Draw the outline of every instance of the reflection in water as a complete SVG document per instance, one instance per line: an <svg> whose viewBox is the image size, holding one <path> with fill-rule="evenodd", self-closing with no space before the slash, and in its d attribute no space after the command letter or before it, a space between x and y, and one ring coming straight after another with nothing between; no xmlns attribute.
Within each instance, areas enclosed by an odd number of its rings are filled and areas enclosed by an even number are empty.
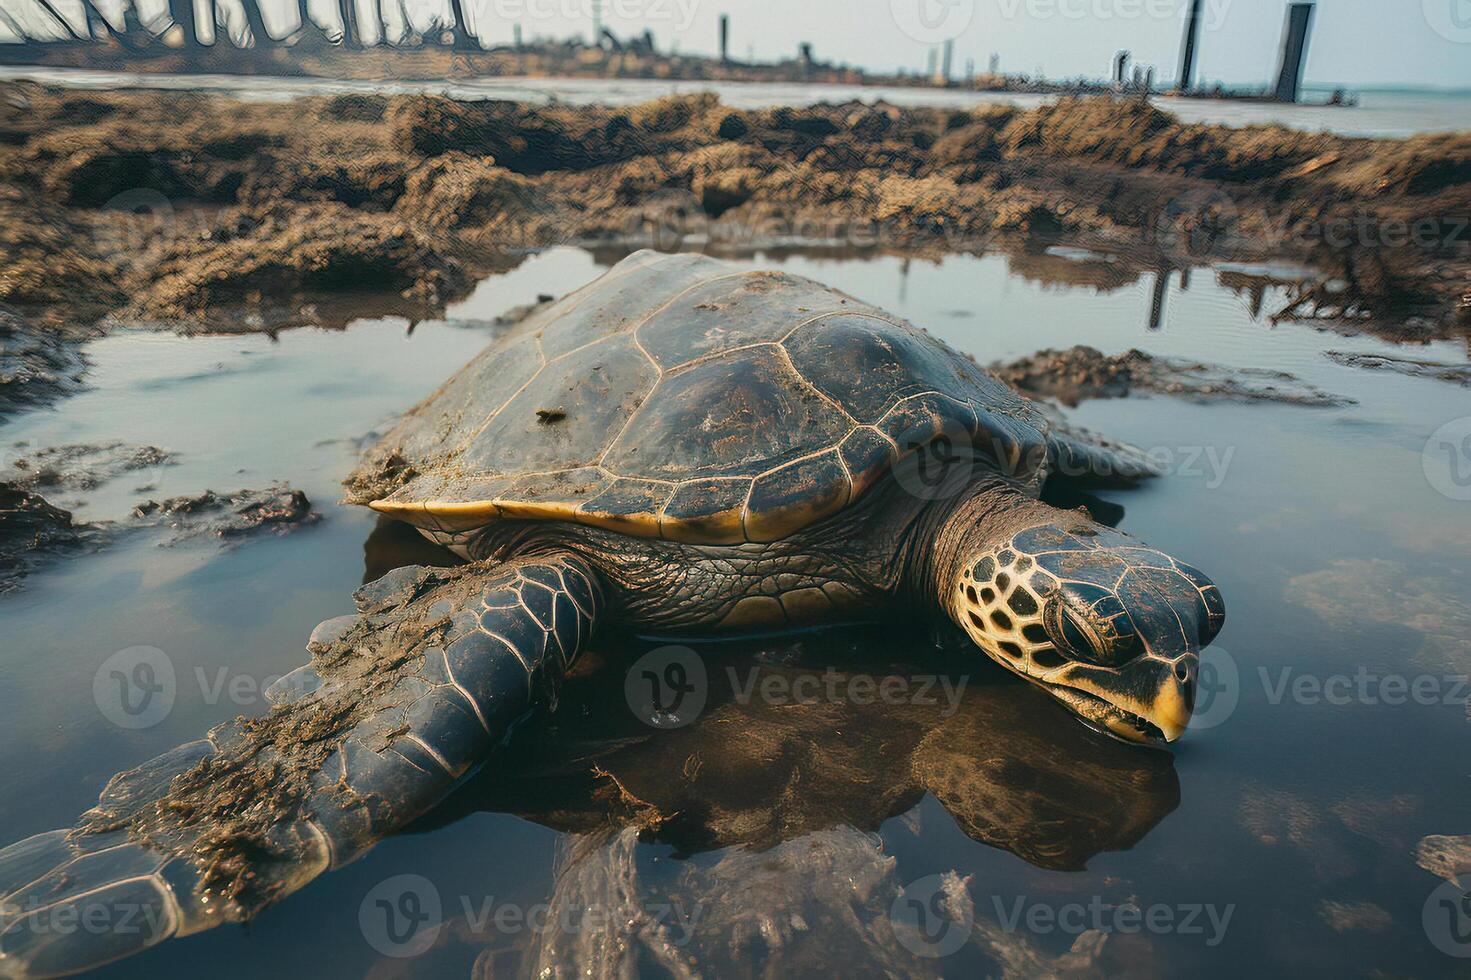
<svg viewBox="0 0 1471 980"><path fill-rule="evenodd" d="M623 698L625 667L639 656L629 643L609 642L565 688L559 712L518 733L515 749L415 829L428 831L480 810L512 813L568 834L556 872L549 917L598 911L602 928L548 928L516 942L467 920L452 924L453 938L484 948L477 972L543 976L787 975L841 962L848 975L937 975L936 963L917 955L916 940L890 913L898 899L935 882L904 883L875 833L893 817L917 821L926 794L940 804L964 834L1047 870L1078 870L1100 852L1131 848L1180 804L1172 754L1137 750L1087 730L1045 697L974 657L944 654L927 638L895 628L863 634L837 630L757 644L718 644L699 649L709 683L707 705L693 725L659 731L637 720ZM1058 958L1000 927L991 908L972 905L985 883L965 885L951 871L947 919L967 922L964 950L944 965L1012 975L1091 969L1102 946L1085 944ZM678 862L659 862L640 844L667 845Z"/></svg>
<svg viewBox="0 0 1471 980"><path fill-rule="evenodd" d="M1136 750L1088 730L1043 698L1011 682L974 656L955 655L933 672L944 656L926 639L898 630L869 630L861 637L843 630L809 635L757 649L729 643L700 649L709 683L707 704L696 724L666 732L647 728L633 716L623 697L624 667L638 656L624 648L605 647L600 665L567 686L558 715L523 732L515 759L461 791L456 806L509 811L561 829L585 832L612 824L639 822L649 837L689 854L740 844L762 849L810 832L845 825L868 831L909 810L928 792L941 802L966 835L1048 869L1078 869L1100 851L1128 849L1178 804L1179 790L1171 754ZM889 699L850 681L855 676L885 679L901 694Z"/></svg>
<svg viewBox="0 0 1471 980"><path fill-rule="evenodd" d="M571 838L562 850L545 920L572 925L538 930L514 942L493 930L477 929L469 917L451 923L440 938L482 947L471 974L477 978L512 975L545 978L662 976L680 977L899 976L1103 977L1118 974L1119 959L1101 932L1088 933L1062 955L1048 953L1038 942L989 920L955 872L905 883L898 873L898 862L871 836L845 826L781 842L765 852L741 848L723 853L713 864L687 866L675 877L641 859L636 830Z"/></svg>

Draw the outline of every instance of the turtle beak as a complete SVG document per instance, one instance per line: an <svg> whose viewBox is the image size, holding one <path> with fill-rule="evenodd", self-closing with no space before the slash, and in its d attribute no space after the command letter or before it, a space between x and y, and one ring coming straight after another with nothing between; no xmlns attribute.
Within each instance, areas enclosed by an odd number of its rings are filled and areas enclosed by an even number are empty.
<svg viewBox="0 0 1471 980"><path fill-rule="evenodd" d="M1194 711L1198 656L1190 653L1172 664L1146 657L1113 674L1098 674L1079 664L1062 683L1041 683L1042 687L1076 713L1089 727L1131 743L1159 746L1177 741L1186 731Z"/></svg>
<svg viewBox="0 0 1471 980"><path fill-rule="evenodd" d="M1200 657L1197 643L1185 641L1183 632L1177 627L1140 638L1143 650L1122 664L1108 665L1076 659L1042 679L1043 686L1096 728L1131 742L1158 745L1177 741L1185 733L1195 710Z"/></svg>

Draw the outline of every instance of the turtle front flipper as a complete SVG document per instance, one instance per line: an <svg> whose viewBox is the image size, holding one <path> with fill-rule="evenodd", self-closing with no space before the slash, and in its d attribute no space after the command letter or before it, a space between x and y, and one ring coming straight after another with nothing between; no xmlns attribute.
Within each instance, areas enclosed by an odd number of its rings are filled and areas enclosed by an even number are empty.
<svg viewBox="0 0 1471 980"><path fill-rule="evenodd" d="M1061 480L1078 486L1128 486L1161 475L1161 466L1144 451L1132 445L1110 439L1085 429L1054 421L1047 438L1048 480Z"/></svg>
<svg viewBox="0 0 1471 980"><path fill-rule="evenodd" d="M249 918L326 870L344 865L437 804L500 745L527 714L553 704L561 680L592 634L604 598L596 574L575 556L559 555L494 567L400 568L357 592L358 615L323 622L310 639L313 662L272 685L273 710L261 718L241 718L110 781L99 802L73 829L41 834L0 851L0 977L52 976L85 970L145 949L162 940ZM89 924L86 928L54 928L62 921Z"/></svg>

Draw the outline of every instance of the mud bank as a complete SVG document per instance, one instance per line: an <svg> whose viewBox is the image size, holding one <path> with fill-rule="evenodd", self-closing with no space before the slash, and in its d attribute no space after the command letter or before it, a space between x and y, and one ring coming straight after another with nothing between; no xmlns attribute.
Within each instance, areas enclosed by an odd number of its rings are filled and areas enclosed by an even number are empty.
<svg viewBox="0 0 1471 980"><path fill-rule="evenodd" d="M321 518L304 492L281 485L274 485L263 489L241 490L226 494L205 491L201 494L146 502L133 509L132 518L137 525L167 527L172 533L170 544L201 537L216 538L228 543L263 534L285 534L317 523Z"/></svg>
<svg viewBox="0 0 1471 980"><path fill-rule="evenodd" d="M105 547L122 534L151 529L162 534L159 544L169 546L198 539L213 540L228 548L255 537L286 534L315 524L322 519L305 494L282 485L218 495L214 491L139 504L125 521L94 523L76 520L71 512L55 505L33 489L39 484L56 488L92 488L71 480L14 482L0 478L0 595L21 588L25 577L47 564Z"/></svg>
<svg viewBox="0 0 1471 980"><path fill-rule="evenodd" d="M80 553L100 542L100 529L83 523L75 523L71 513L54 506L38 495L7 483L0 483L0 595L19 588L23 579L41 565L63 555Z"/></svg>
<svg viewBox="0 0 1471 980"><path fill-rule="evenodd" d="M1471 134L1423 136L1404 141L1358 139L1264 127L1242 129L1182 124L1155 107L1109 99L1070 100L1028 111L1001 106L978 112L855 104L749 111L730 110L711 95L671 98L623 109L351 95L266 105L187 93L82 93L17 83L0 100L0 300L39 323L74 323L112 314L211 329L263 329L321 321L312 296L358 290L399 292L404 312L431 311L468 291L477 276L512 265L527 252L568 241L678 247L696 236L711 248L747 248L799 239L929 254L1064 241L1167 267L1216 259L1297 258L1325 271L1292 314L1356 323L1416 320L1420 334L1462 330L1471 318Z"/></svg>
<svg viewBox="0 0 1471 980"><path fill-rule="evenodd" d="M990 365L991 372L1022 391L1072 407L1089 399L1127 397L1135 393L1158 393L1202 401L1267 401L1313 407L1331 407L1352 404L1352 400L1323 391L1286 372L1257 369L1234 369L1179 359L1156 357L1136 349L1110 356L1083 344L1064 350L1044 350L1016 361Z"/></svg>
<svg viewBox="0 0 1471 980"><path fill-rule="evenodd" d="M0 307L0 418L18 409L40 405L81 388L85 364L73 345L54 332L40 329L9 310Z"/></svg>

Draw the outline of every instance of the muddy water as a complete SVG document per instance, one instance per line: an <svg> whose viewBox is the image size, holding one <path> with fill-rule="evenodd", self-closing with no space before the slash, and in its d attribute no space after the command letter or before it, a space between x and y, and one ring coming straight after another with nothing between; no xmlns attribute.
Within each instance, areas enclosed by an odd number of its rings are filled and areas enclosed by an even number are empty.
<svg viewBox="0 0 1471 980"><path fill-rule="evenodd" d="M1471 507L1434 490L1421 459L1432 430L1471 411L1464 387L1338 365L1327 349L1466 363L1465 341L1410 348L1265 319L1275 300L1227 288L1239 270L1137 275L1098 257L1064 250L1027 259L955 257L938 264L791 253L748 260L812 276L903 315L984 362L1076 343L1287 372L1358 403L1344 408L1189 403L1161 396L1086 403L1069 414L1080 423L1158 450L1172 473L1149 487L1089 502L1134 534L1210 572L1231 607L1195 730L1168 756L1121 747L1084 731L1043 697L961 652L941 655L921 626L705 650L710 682L705 714L690 728L658 733L635 722L623 702L623 645L599 651L600 669L573 683L557 722L523 731L515 765L490 769L423 825L291 898L253 923L170 943L109 969L110 975L323 976L466 975L565 961L594 940L586 931L527 927L518 912L586 898L587 869L637 871L639 903L702 913L688 949L722 972L799 971L812 955L838 956L854 975L891 970L962 976L1073 965L1104 973L1237 975L1243 971L1450 976L1463 964L1435 949L1450 924L1421 916L1440 880L1415 866L1422 836L1471 833L1465 747L1468 722L1460 676L1471 670ZM171 449L177 462L57 500L90 520L118 518L142 497L289 482L309 494L326 519L297 533L222 550L204 541L164 547L150 531L127 534L93 557L52 566L0 601L0 843L71 823L108 777L241 712L261 711L260 684L302 662L301 644L317 621L346 612L366 569L405 560L406 540L379 532L369 514L334 504L360 444L486 344L495 313L593 279L604 267L587 252L560 248L490 281L439 321L360 320L344 331L191 339L122 332L89 347L91 390L0 427L5 447L123 440ZM173 709L149 728L120 728L100 707L93 679L110 654L139 645L161 649L175 670ZM975 916L957 951L887 942L899 885L923 899L951 871L966 881ZM446 924L419 960L388 957L371 913L385 883L410 873L429 883ZM812 706L741 696L755 671L779 692L831 668L843 676L943 677L929 697L869 706L844 685ZM624 852L607 843L569 862L568 843L638 814L656 827ZM1420 679L1421 704L1395 687Z"/></svg>

